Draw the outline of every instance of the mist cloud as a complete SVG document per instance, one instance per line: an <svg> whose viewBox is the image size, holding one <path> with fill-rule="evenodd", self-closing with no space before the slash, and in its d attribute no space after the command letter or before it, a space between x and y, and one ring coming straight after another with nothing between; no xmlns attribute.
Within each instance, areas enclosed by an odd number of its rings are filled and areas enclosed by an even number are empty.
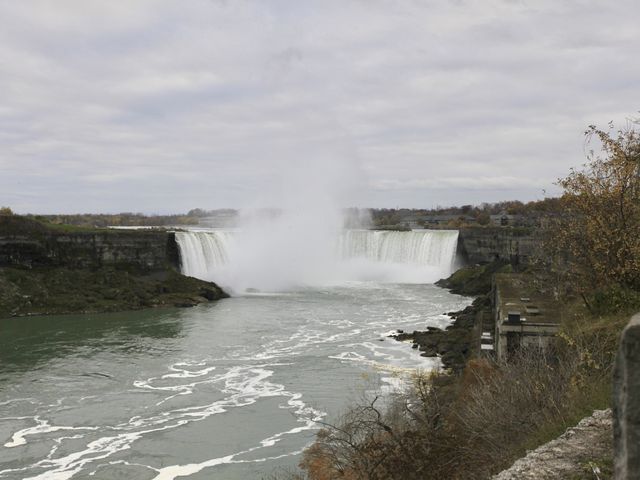
<svg viewBox="0 0 640 480"><path fill-rule="evenodd" d="M278 186L287 181L289 170L311 182L350 180L338 200L346 205L423 207L517 198L541 198L543 189L553 192L553 181L584 161L582 131L589 124L621 123L639 110L640 72L635 46L640 44L640 3L630 0L598 4L585 1L325 1L319 2L271 1L120 2L67 0L0 3L0 202L23 212L123 211L178 212L194 208L243 207L278 200Z"/></svg>

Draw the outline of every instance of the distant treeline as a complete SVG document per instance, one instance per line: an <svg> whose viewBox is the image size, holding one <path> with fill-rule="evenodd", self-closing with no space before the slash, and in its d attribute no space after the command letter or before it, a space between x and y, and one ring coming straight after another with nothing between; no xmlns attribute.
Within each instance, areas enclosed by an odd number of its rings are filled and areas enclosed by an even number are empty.
<svg viewBox="0 0 640 480"><path fill-rule="evenodd" d="M29 217L41 222L59 225L69 225L93 227L128 226L162 226L185 225L197 225L199 222L199 218L195 216L185 215L153 215L149 216L141 213L130 213L126 212L115 214L102 214L38 215L25 215Z"/></svg>
<svg viewBox="0 0 640 480"><path fill-rule="evenodd" d="M525 203L516 200L493 203L483 203L479 205L467 205L426 209L365 209L351 208L345 209L345 226L350 228L402 226L415 228L439 225L443 226L458 227L469 224L488 225L493 224L530 226L539 224L541 217L561 211L561 198L548 198L543 200ZM65 214L43 215L26 214L26 216L45 223L98 227L121 226L159 226L196 225L216 220L233 218L238 215L238 210L230 209L219 209L209 210L194 207L185 214L165 215L148 215L141 213L124 212L115 214ZM264 209L264 213L274 216L280 214L278 209ZM10 207L2 207L0 214L12 214Z"/></svg>
<svg viewBox="0 0 640 480"><path fill-rule="evenodd" d="M373 226L406 225L414 227L421 226L425 227L439 225L458 227L468 224L488 225L492 224L503 225L528 226L538 225L542 217L561 212L561 198L547 198L542 200L525 203L517 200L492 203L483 203L479 205L467 205L448 207L439 207L432 209L370 209Z"/></svg>

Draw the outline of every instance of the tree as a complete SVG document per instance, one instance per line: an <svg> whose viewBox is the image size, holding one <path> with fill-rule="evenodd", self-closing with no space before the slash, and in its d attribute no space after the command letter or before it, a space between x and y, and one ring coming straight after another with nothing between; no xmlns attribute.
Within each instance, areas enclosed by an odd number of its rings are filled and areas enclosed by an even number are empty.
<svg viewBox="0 0 640 480"><path fill-rule="evenodd" d="M490 215L486 212L483 211L479 212L476 218L479 225L487 225L491 222Z"/></svg>
<svg viewBox="0 0 640 480"><path fill-rule="evenodd" d="M565 263L571 273L579 277L585 286L600 287L614 285L640 291L640 132L633 128L639 122L635 121L624 130L614 132L611 124L608 132L591 125L585 133L588 143L598 140L601 150L596 154L592 149L587 156L587 162L582 170L571 170L570 174L557 183L565 190L561 200L563 211L555 225L553 242L559 250L564 249Z"/></svg>
<svg viewBox="0 0 640 480"><path fill-rule="evenodd" d="M8 207L3 207L0 207L0 216L9 216L13 215L13 211Z"/></svg>

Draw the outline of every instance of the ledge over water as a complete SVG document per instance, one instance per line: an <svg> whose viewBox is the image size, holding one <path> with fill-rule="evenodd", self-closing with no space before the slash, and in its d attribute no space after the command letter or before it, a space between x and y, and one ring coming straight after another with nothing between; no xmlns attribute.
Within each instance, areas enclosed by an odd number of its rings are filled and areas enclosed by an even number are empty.
<svg viewBox="0 0 640 480"><path fill-rule="evenodd" d="M49 225L19 216L0 216L0 317L48 314L107 312L171 306L183 307L227 297L226 293L215 284L182 275L178 272L179 255L174 233L161 230L120 230L81 228L63 225Z"/></svg>

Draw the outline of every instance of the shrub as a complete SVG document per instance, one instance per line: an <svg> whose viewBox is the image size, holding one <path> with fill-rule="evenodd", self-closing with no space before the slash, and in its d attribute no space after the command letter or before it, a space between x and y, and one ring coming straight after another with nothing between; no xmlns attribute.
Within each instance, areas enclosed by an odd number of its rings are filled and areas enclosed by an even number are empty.
<svg viewBox="0 0 640 480"><path fill-rule="evenodd" d="M591 296L591 301L588 303L593 314L599 315L603 315L621 312L628 312L640 310L640 291L634 290L617 285L614 285L607 288L603 288L595 291Z"/></svg>
<svg viewBox="0 0 640 480"><path fill-rule="evenodd" d="M532 349L524 350L506 364L487 359L471 359L461 376L436 375L432 377L418 376L405 394L399 395L384 409L377 406L378 398L354 407L336 425L328 425L319 433L313 446L304 453L301 466L309 480L448 479L479 479L488 478L509 465L527 450L552 439L595 408L606 406L609 395L609 376L614 350L598 344L611 345L610 341L601 342L605 332L592 329L587 332L569 331L562 336L556 346L546 350Z"/></svg>
<svg viewBox="0 0 640 480"><path fill-rule="evenodd" d="M557 183L565 190L561 200L563 213L551 222L552 232L550 244L550 256L559 257L562 263L558 268L568 270L576 279L578 286L597 288L601 285L618 284L627 288L640 289L640 184L640 132L631 128L614 133L590 126L586 133L588 140L597 139L601 147L601 154L590 152L587 163L582 170L571 170L570 174Z"/></svg>

